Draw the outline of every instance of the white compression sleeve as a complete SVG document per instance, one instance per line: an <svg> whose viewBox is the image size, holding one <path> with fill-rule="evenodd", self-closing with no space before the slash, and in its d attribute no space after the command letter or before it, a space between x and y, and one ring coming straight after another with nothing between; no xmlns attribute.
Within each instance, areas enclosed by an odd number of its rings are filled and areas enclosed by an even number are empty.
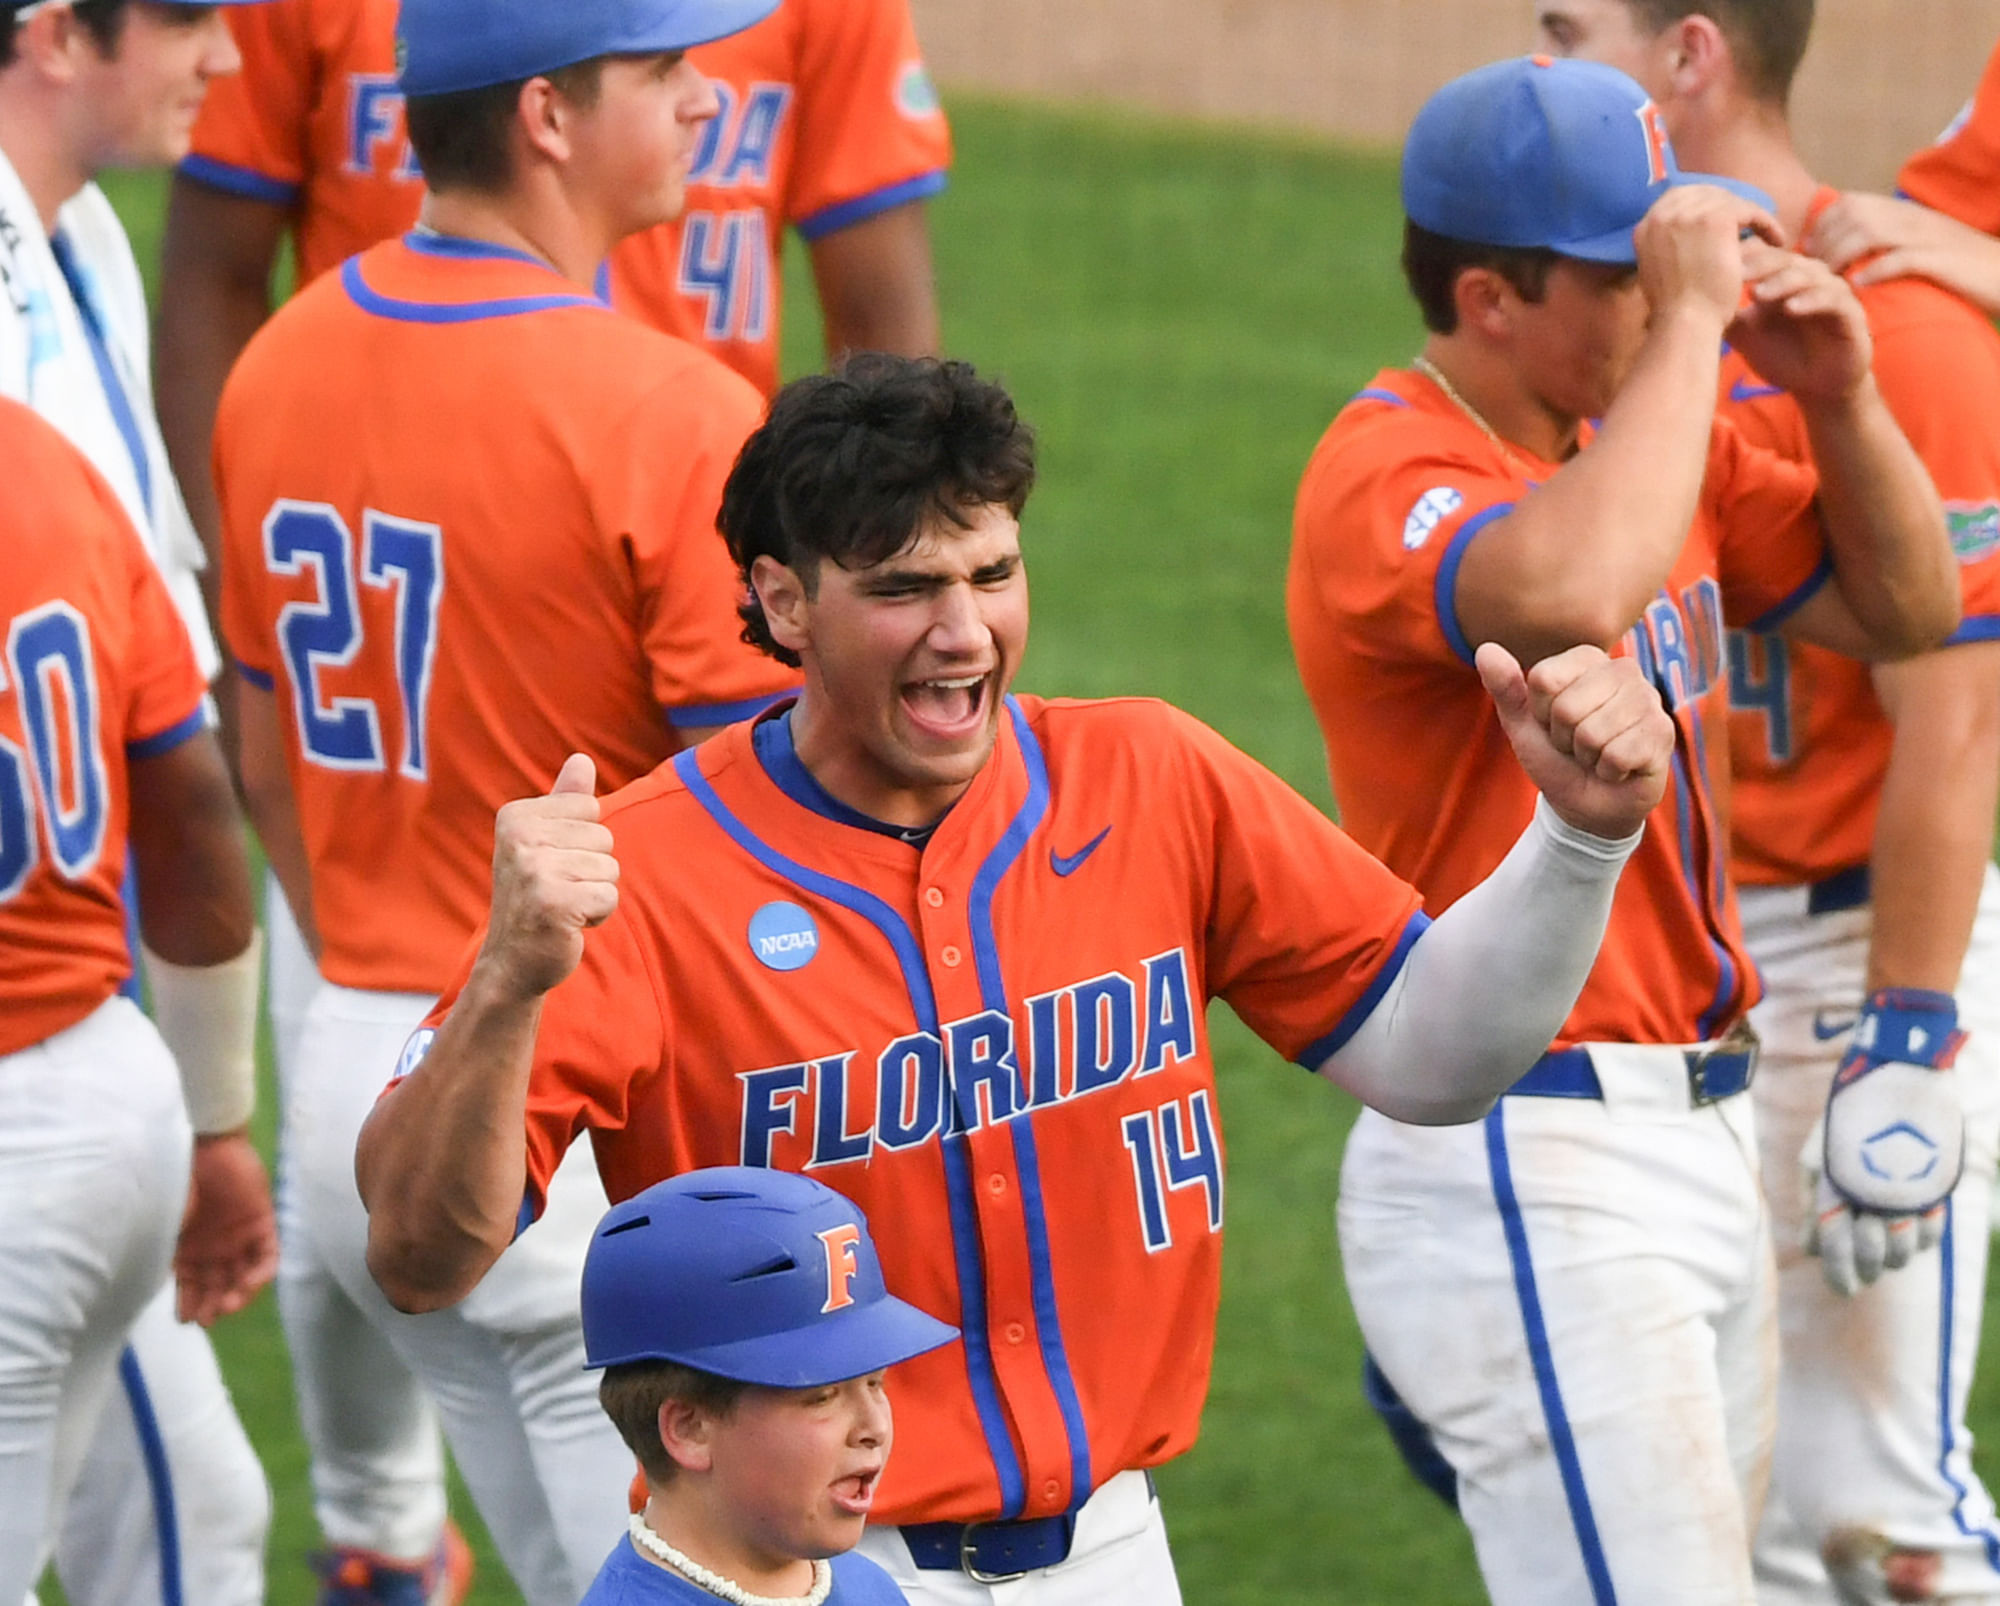
<svg viewBox="0 0 2000 1606"><path fill-rule="evenodd" d="M1475 1121L1543 1053L1571 1010L1598 953L1618 877L1643 833L1612 843L1565 824L1543 800L1533 819L1503 863L1434 922L1411 947L1402 970L1352 1037L1318 1069L1386 1116L1408 1123L1438 1125Z"/></svg>

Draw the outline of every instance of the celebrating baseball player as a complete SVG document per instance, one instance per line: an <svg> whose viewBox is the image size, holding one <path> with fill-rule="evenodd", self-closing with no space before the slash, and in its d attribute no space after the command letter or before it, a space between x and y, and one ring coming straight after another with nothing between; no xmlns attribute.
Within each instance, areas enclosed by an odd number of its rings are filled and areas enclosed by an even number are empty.
<svg viewBox="0 0 2000 1606"><path fill-rule="evenodd" d="M615 1508L632 1463L590 1396L575 1301L584 1250L605 1196L583 1151L554 1186L552 1210L460 1310L417 1323L389 1309L368 1278L352 1163L355 1135L389 1061L441 992L484 911L494 809L547 783L576 746L597 754L612 781L631 781L712 729L759 710L795 678L739 640L736 580L713 524L725 472L763 407L757 392L708 353L620 316L590 293L598 266L618 239L672 215L719 98L684 50L765 16L773 0L567 0L404 0L399 24L410 132L430 185L423 225L319 278L257 333L231 377L217 417L215 462L224 520L223 623L245 681L239 701L242 777L260 835L325 978L307 1014L288 1096L295 1275L326 1290L316 1321L294 1327L299 1383L322 1459L320 1517L345 1560L329 1583L387 1596L428 1585L450 1560L435 1437L412 1401L411 1373L425 1381L499 1550L533 1606L574 1606L616 1535ZM363 1318L389 1341L408 1370L358 1378L344 1334Z"/></svg>
<svg viewBox="0 0 2000 1606"><path fill-rule="evenodd" d="M1897 175L1898 198L1858 193L1839 196L1817 214L1806 237L1806 246L1863 287L1906 275L1928 279L1966 298L1991 317L2000 317L2000 207L2000 49L1995 48L1974 95L1933 146L1912 156Z"/></svg>
<svg viewBox="0 0 2000 1606"><path fill-rule="evenodd" d="M0 5L0 394L28 404L76 445L111 487L164 577L206 679L219 665L196 579L202 560L152 413L146 307L139 271L120 223L91 178L102 166L165 166L183 153L205 85L237 62L223 15L212 7L143 0L79 0L75 3ZM200 1327L176 1322L176 1290L167 1286L140 1316L64 1528L56 1562L67 1594L79 1606L152 1606L184 1595L229 1606L261 1602L269 1493ZM263 1168L243 1131L203 1128L194 1163L197 1243L218 1233L271 1245L271 1208ZM247 1274L232 1287L199 1295L182 1282L178 1314L208 1322L243 1303L270 1275L261 1252L241 1261ZM218 968L209 979L216 1007L248 1033L255 1008L257 956L247 954L238 972Z"/></svg>
<svg viewBox="0 0 2000 1606"><path fill-rule="evenodd" d="M1164 1528L1145 1472L1193 1443L1209 1372L1226 1188L1204 1005L1219 995L1279 1052L1411 1121L1473 1120L1545 1046L1588 968L1615 880L1666 780L1671 724L1635 666L1586 647L1522 669L1496 646L1481 668L1526 776L1545 797L1490 880L1432 926L1413 891L1269 773L1187 716L1152 700L1069 701L1007 695L1026 646L1028 611L1019 518L1033 481L1033 441L1006 394L962 364L865 355L784 390L730 473L720 521L745 583L748 636L805 675L797 701L692 750L600 805L586 756L573 757L550 794L501 811L488 930L363 1131L356 1167L370 1210L370 1266L396 1304L429 1310L464 1296L542 1202L566 1150L587 1129L614 1198L704 1163L814 1170L852 1195L877 1225L888 1282L964 1336L892 1376L900 1449L873 1495L864 1548L915 1601L1148 1603L1178 1600Z"/></svg>
<svg viewBox="0 0 2000 1606"><path fill-rule="evenodd" d="M1758 990L1730 891L1718 789L1726 776L1724 622L1754 625L1864 655L1931 647L1957 622L1957 579L1935 490L1873 387L1867 326L1852 293L1825 267L1767 243L1779 230L1762 201L1677 167L1656 107L1630 78L1604 66L1539 57L1496 64L1450 83L1418 113L1402 157L1406 274L1430 332L1412 370L1382 372L1338 416L1316 450L1299 493L1288 598L1293 637L1347 829L1447 913L1497 862L1532 810L1474 670L1487 642L1526 657L1582 641L1614 649L1659 688L1676 725L1671 783L1620 886L1603 953L1550 1051L1478 1127L1430 1130L1364 1111L1344 1157L1339 1227L1346 1280L1371 1354L1447 1460L1495 1603L1751 1601L1750 1547L1772 1437L1774 1279L1747 1097L1756 1048L1740 1021ZM1820 472L1753 446L1715 410L1723 336L1797 402Z"/></svg>
<svg viewBox="0 0 2000 1606"><path fill-rule="evenodd" d="M808 243L829 349L934 350L939 336L923 202L943 188L950 136L924 70L905 0L785 0L772 15L739 34L694 47L691 60L713 82L720 109L701 134L682 213L616 245L611 256L611 294L621 309L706 348L767 392L777 384L781 231L790 223ZM279 246L290 237L300 285L417 223L423 186L407 134L395 54L396 0L273 0L230 17L246 68L209 95L173 187L165 245L159 400L168 441L209 549L218 537L208 470L216 405L229 369L267 315ZM351 1581L403 1550L430 1519L407 1526L389 1513L434 1510L442 1498L436 1436L394 1353L311 1254L287 1252L278 1291L299 1387L328 1569ZM288 1084L304 1013L320 981L281 896L268 897L270 1000L281 1087ZM459 1569L465 1552L450 1528L440 1564ZM381 1422L410 1424L386 1437Z"/></svg>
<svg viewBox="0 0 2000 1606"><path fill-rule="evenodd" d="M117 492L54 427L13 400L0 400L0 458L8 472L0 506L0 619L6 623L0 682L0 1138L0 1600L31 1599L101 1412L133 1364L125 1347L131 1326L178 1268L183 1309L198 1315L239 1298L265 1256L268 1215L245 1222L196 1192L184 1228L192 1155L243 1130L253 1092L254 925L241 816L204 707L206 686L181 619ZM121 990L132 969L125 897L128 840L158 1029ZM93 1530L84 1575L122 1553L130 1537L114 1522ZM140 1599L141 1579L120 1575L103 1599Z"/></svg>
<svg viewBox="0 0 2000 1606"><path fill-rule="evenodd" d="M1963 591L1964 621L1943 650L1873 668L1776 634L1730 637L1732 852L1747 942L1767 987L1754 1016L1765 1060L1753 1097L1778 1253L1783 1350L1773 1491L1756 1552L1760 1601L2000 1599L1990 1500L1973 1470L1963 1412L1979 1344L1993 1170L2000 1145L2000 874L1990 862L2000 767L2000 503L2000 336L1973 306L1918 278L1862 286L1879 387L1944 496ZM1792 147L1784 111L1792 75L1808 44L1811 7L1761 0L1676 5L1668 22L1631 0L1555 0L1542 11L1543 34L1560 50L1627 69L1654 95L1679 153L1767 190L1788 237L1804 236L1838 196L1815 181ZM1793 397L1764 383L1732 352L1723 367L1724 409L1748 438L1809 463L1806 420ZM1925 1255L1857 1298L1844 1298L1943 1239L1943 1256ZM1803 1253L1808 1227L1821 1264Z"/></svg>
<svg viewBox="0 0 2000 1606"><path fill-rule="evenodd" d="M583 1273L581 1299L589 1365L604 1369L599 1398L643 1467L649 1498L584 1599L587 1606L712 1606L713 1599L794 1598L844 1606L902 1606L905 1598L878 1566L853 1552L891 1449L894 1423L883 1379L887 1368L953 1341L958 1331L889 1294L868 1224L849 1200L813 1179L764 1169L714 1166L657 1183L609 1211L594 1237Z"/></svg>

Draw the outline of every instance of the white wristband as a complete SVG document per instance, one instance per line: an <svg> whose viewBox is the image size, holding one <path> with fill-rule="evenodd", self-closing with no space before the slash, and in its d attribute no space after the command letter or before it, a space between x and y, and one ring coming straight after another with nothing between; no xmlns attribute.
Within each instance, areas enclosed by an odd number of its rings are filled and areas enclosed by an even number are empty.
<svg viewBox="0 0 2000 1606"><path fill-rule="evenodd" d="M211 966L193 967L171 964L149 950L143 952L155 1023L179 1066L190 1122L197 1137L232 1132L245 1126L255 1105L255 1039L262 952L261 932L253 932L251 943L237 957Z"/></svg>

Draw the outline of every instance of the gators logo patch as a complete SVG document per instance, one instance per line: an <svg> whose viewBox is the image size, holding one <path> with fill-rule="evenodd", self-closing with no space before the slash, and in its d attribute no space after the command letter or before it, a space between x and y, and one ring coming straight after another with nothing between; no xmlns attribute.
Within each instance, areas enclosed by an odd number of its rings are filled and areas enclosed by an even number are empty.
<svg viewBox="0 0 2000 1606"><path fill-rule="evenodd" d="M2000 503L1980 503L1946 502L1945 507L1950 538L1955 555L1963 566L1983 560L2000 548Z"/></svg>
<svg viewBox="0 0 2000 1606"><path fill-rule="evenodd" d="M914 120L922 120L935 115L940 109L940 102L934 84L921 61L912 61L905 66L898 79L895 89L895 100L898 108L905 117Z"/></svg>

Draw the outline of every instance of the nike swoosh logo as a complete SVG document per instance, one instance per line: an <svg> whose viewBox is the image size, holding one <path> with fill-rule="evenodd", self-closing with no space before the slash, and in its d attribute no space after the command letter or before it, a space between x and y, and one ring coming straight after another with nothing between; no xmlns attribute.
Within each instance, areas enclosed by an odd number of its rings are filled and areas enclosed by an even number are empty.
<svg viewBox="0 0 2000 1606"><path fill-rule="evenodd" d="M1064 856L1052 848L1050 853L1051 866L1058 877L1067 877L1075 873L1091 856L1110 834L1112 827L1108 825L1101 832L1073 856Z"/></svg>
<svg viewBox="0 0 2000 1606"><path fill-rule="evenodd" d="M1823 1012L1816 1012L1813 1023L1813 1030L1815 1038L1820 1041L1832 1041L1852 1031L1858 1022L1858 1016L1848 1016L1836 1019L1829 1024Z"/></svg>
<svg viewBox="0 0 2000 1606"><path fill-rule="evenodd" d="M1733 382L1728 393L1728 399L1733 403L1743 403L1766 397L1779 395L1783 393L1780 387L1757 383L1744 379L1739 379Z"/></svg>

